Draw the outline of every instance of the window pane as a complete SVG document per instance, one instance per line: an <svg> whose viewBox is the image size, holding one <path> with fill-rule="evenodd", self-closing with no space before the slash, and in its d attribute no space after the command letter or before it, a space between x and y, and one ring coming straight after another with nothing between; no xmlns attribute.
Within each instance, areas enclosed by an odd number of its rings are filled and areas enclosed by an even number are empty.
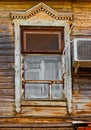
<svg viewBox="0 0 91 130"><path fill-rule="evenodd" d="M62 96L63 92L63 88L61 84L51 84L51 86L48 84L27 84L26 82L25 87L25 99L41 99L39 98L44 99L51 99L49 100L58 99L62 99L63 95Z"/></svg>
<svg viewBox="0 0 91 130"><path fill-rule="evenodd" d="M59 77L59 72L61 69L61 67L59 71L58 64L59 61L55 61L50 59L51 60L46 60L45 63L45 70L44 79L49 80L49 79L52 80L58 80L62 77Z"/></svg>
<svg viewBox="0 0 91 130"><path fill-rule="evenodd" d="M25 98L28 99L35 99L38 98L36 99L41 98L43 99L44 98L48 98L48 85L46 84L25 84Z"/></svg>
<svg viewBox="0 0 91 130"><path fill-rule="evenodd" d="M37 61L33 62L31 61L30 63L30 58L26 57L28 58L25 58L25 63L24 67L25 65L24 75L26 80L40 80L41 78L41 74L40 63L36 62Z"/></svg>
<svg viewBox="0 0 91 130"><path fill-rule="evenodd" d="M58 50L59 46L58 44L59 44L58 38L58 34L41 34L43 33L39 34L36 34L26 33L26 38L25 36L26 40L26 50L28 51L39 50L43 50L41 51L46 50Z"/></svg>
<svg viewBox="0 0 91 130"><path fill-rule="evenodd" d="M57 55L58 56L53 55L55 56L47 56L49 55L45 56L38 56L40 55L36 56L36 55L34 56L25 56L24 59L24 76L25 80L60 80L62 79L61 64L61 57Z"/></svg>
<svg viewBox="0 0 91 130"><path fill-rule="evenodd" d="M62 74L61 69L62 71L61 60L61 56L59 55L28 55L24 56L24 79L26 80L35 80L33 81L40 80L62 80ZM33 85L31 81L30 81L31 83L25 83L25 99L39 99L37 98L46 99L61 99L62 97L62 89L63 89L61 84L46 84L34 83Z"/></svg>
<svg viewBox="0 0 91 130"><path fill-rule="evenodd" d="M51 96L52 94L52 99L58 99L62 98L63 90L62 92L63 88L61 84L52 84L51 90L52 88L51 92L52 92Z"/></svg>
<svg viewBox="0 0 91 130"><path fill-rule="evenodd" d="M64 28L60 27L61 28L57 27L21 27L21 48L22 54L24 51L24 53L28 52L26 53L35 53L39 52L43 53L47 52L58 53L63 51L64 45Z"/></svg>

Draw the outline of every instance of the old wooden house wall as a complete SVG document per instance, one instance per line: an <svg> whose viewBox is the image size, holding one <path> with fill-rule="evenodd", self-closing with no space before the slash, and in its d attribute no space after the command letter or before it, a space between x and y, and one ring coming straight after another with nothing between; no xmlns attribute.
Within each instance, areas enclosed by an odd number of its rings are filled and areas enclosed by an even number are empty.
<svg viewBox="0 0 91 130"><path fill-rule="evenodd" d="M73 98L72 102L73 108L73 115L81 117L82 116L91 116L91 69L79 69L77 74L73 72L75 71L73 70L72 74L73 84L73 95L72 99ZM72 7L72 11L74 16L73 20L73 24L72 35L71 33L72 38L76 37L87 38L85 37L91 38L91 2L83 1L85 2L73 2ZM85 55L85 52L84 53ZM89 121L89 118L88 119Z"/></svg>
<svg viewBox="0 0 91 130"><path fill-rule="evenodd" d="M1 120L4 127L4 123L6 120L7 124L12 123L12 127L15 121L21 124L25 124L28 120L28 114L30 114L31 116L30 107L27 107L23 108L23 110L21 114L16 114L15 109L14 98L15 100L14 93L14 43L14 28L11 21L10 14L11 11L25 11L30 8L41 2L42 1L38 0L25 0L6 0L8 1L4 0L0 1L0 117L4 118L0 118L0 122ZM73 16L71 32L71 40L75 37L91 37L91 2L89 1L80 1L72 2L69 0L62 1L58 0L43 0L42 2L43 2L54 9L59 12L73 12ZM84 71L80 70L79 74L75 74L73 69L72 74L73 87L72 90L73 95L72 104L72 115L75 116L86 115L90 114L91 116L91 105L90 101L91 97L91 74L88 70ZM64 117L68 116L65 108L65 102L64 102L60 112L60 107L54 109L54 108L47 107L46 110L49 111L50 115L47 115L48 117L53 116L53 113L55 117L59 116L60 118L59 113L62 117ZM49 119L42 119L40 118L39 122L55 122L55 118ZM56 122L70 122L71 120L72 119L68 120L63 118L56 119ZM43 111L44 113L44 109L42 106L38 112L42 113ZM26 119L23 118L20 122L19 118L21 115L22 117L26 116ZM32 122L36 120L38 123L38 119L34 118L35 119L31 118ZM36 114L37 116L37 113L34 108L32 109ZM4 117L8 117L10 119L5 119ZM11 116L13 120L14 121L11 121ZM17 119L13 117L18 117ZM83 74L84 72L85 76Z"/></svg>

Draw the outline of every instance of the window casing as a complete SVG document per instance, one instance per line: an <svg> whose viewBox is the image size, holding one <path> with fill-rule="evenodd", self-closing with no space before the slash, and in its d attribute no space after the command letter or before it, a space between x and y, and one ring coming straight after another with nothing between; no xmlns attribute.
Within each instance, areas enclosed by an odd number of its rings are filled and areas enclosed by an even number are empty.
<svg viewBox="0 0 91 130"><path fill-rule="evenodd" d="M45 27L63 27L64 29L64 49L62 57L63 60L62 65L62 70L64 73L64 91L67 101L69 114L70 113L72 112L72 90L71 73L71 63L70 46L70 31L71 33L70 25L72 18L72 13L68 13L60 12L62 13L57 12L45 4L43 3L39 3L39 4L30 9L26 11L21 13L22 12L11 12L11 16L10 14L12 21L13 26L14 24L15 42L14 41L15 49L15 84L15 109L18 114L21 110L22 111L21 107L22 105L21 100L22 92L22 74L21 76L22 71L21 64L22 64L21 59L22 55L21 54L21 42L20 37L21 39L20 30L21 32L21 27L40 27L38 26ZM45 14L46 17L45 18L43 14Z"/></svg>

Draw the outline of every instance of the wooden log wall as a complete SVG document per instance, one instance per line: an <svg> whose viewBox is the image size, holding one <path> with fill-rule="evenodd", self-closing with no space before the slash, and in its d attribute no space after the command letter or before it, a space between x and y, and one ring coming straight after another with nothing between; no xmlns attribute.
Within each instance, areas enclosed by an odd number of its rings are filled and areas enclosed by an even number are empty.
<svg viewBox="0 0 91 130"><path fill-rule="evenodd" d="M70 128L64 128L66 129L62 128L41 128L41 130L74 130ZM9 128L11 130L39 130L39 128L25 128L27 129L23 128ZM8 128L2 128L0 129L3 130L8 130Z"/></svg>
<svg viewBox="0 0 91 130"><path fill-rule="evenodd" d="M73 98L72 102L73 108L73 115L81 117L86 116L88 117L88 121L89 120L89 116L91 116L91 101L90 103L91 97L91 69L79 69L77 74L74 73L74 69L72 72L73 86L73 92L72 90L73 95L72 100ZM83 1L81 2L73 2L72 5L72 11L74 16L73 23L73 29L71 35L72 38L76 37L87 38L85 37L91 38L91 2Z"/></svg>
<svg viewBox="0 0 91 130"><path fill-rule="evenodd" d="M91 115L91 73L86 70L84 71L80 70L79 74L75 74L73 68L72 71L72 79L73 83L72 94L73 94L72 101L72 113L71 118L67 113L67 109L65 102L63 102L61 109L60 111L60 106L51 108L50 106L46 108L46 109L42 107L38 107L37 113L36 110L36 106L31 108L28 106L26 106L22 108L22 112L20 114L16 114L15 109L14 98L14 45L14 28L11 21L10 16L10 12L13 11L25 11L41 2L42 1L38 0L25 0L4 0L0 1L0 123L1 121L0 127L12 127L15 122L17 124L13 127L20 127L23 123L26 127L29 125L29 122L38 122L61 123L59 122L64 123L66 127L66 123L71 123L73 117L83 116L88 115L86 116ZM90 0L78 0L74 1L68 0L62 1L64 0L49 0L43 0L42 2L43 2L52 8L59 12L72 12L73 14L71 38L71 40L75 37L90 37L91 39L91 4ZM37 119L29 118L30 115L31 117L31 112L32 110L32 115L38 116L38 111L43 117L44 118ZM26 130L34 130L33 128L29 128ZM0 128L2 130L6 130L6 128ZM83 73L87 74L84 77ZM51 128L47 129L47 130L51 130ZM53 114L55 118L56 117L54 120L53 116ZM44 127L43 130L46 130ZM22 129L23 130L21 127L20 130ZM60 130L60 128L57 129Z"/></svg>

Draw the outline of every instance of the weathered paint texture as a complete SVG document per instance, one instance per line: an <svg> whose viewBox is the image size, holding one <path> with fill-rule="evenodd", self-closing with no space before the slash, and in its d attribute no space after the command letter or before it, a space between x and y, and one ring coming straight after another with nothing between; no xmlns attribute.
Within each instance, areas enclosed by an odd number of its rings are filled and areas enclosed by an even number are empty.
<svg viewBox="0 0 91 130"><path fill-rule="evenodd" d="M91 69L79 69L77 75L72 67L72 103L72 112L70 115L68 112L68 105L65 100L58 102L59 101L50 104L47 100L44 105L43 102L40 101L40 103L36 101L34 102L28 102L24 101L20 104L22 104L21 112L18 114L15 110L15 92L19 91L15 89L15 83L14 85L15 79L15 68L17 67L14 62L15 57L14 52L15 49L14 44L15 40L17 40L17 37L15 37L15 33L16 33L10 17L10 12L15 11L25 11L40 3L42 1L38 0L25 0L27 1L21 0L16 0L18 1L12 0L4 0L0 1L0 129L3 130L8 130L6 129L15 130L40 130L38 129L45 130L52 130L52 129L56 130L69 129L69 130L73 129L72 122L74 120L82 120L91 121ZM65 0L66 1L53 0L47 1L49 0L43 0L44 3L52 8L56 11L60 13L60 12L73 13L73 19L71 20L70 27L70 33L71 31L70 38L71 36L70 41L72 43L73 38L78 37L82 37L82 38L86 37L91 38L91 4L90 0L88 1L79 0L75 1ZM17 85L22 83L18 82L17 81ZM16 102L18 102L16 96ZM48 127L46 128L40 128L42 127ZM58 128L60 127L66 127L64 128ZM46 18L46 15L43 17ZM46 104L48 105L46 107L45 104ZM12 128L7 128L7 127L11 127ZM16 127L21 127L19 128ZM32 127L37 127L35 128Z"/></svg>

